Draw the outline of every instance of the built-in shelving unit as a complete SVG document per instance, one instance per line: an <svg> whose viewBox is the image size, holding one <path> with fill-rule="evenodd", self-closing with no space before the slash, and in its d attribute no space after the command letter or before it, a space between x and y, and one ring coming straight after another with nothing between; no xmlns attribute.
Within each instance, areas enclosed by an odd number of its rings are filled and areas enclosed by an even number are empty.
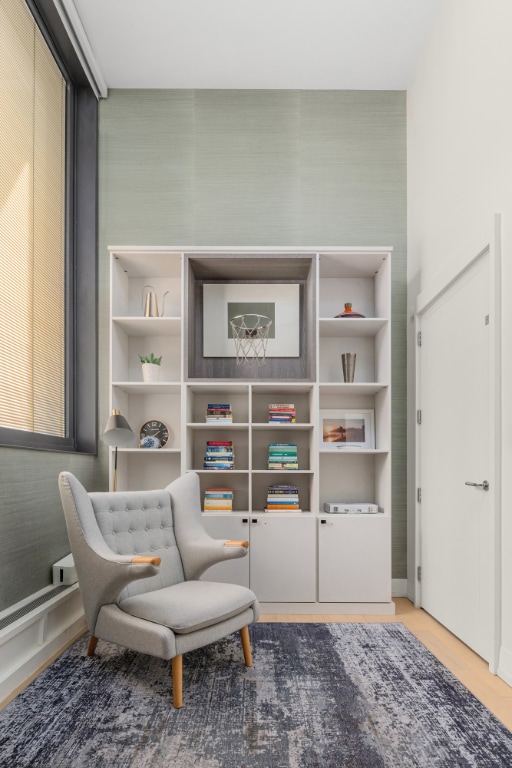
<svg viewBox="0 0 512 768"><path fill-rule="evenodd" d="M142 423L152 418L164 421L170 428L170 441L162 449L118 449L118 490L162 487L186 471L197 471L202 489L221 486L234 488L233 512L204 512L205 526L214 537L250 539L250 557L213 567L204 577L249 584L269 610L304 612L392 613L391 590L391 491L390 248L268 249L194 249L111 247L111 408L119 408L137 434ZM202 354L205 322L204 286L211 283L234 285L297 285L299 354L293 357L268 357L264 366L236 364L235 354L213 357ZM373 410L376 447L333 450L321 438L321 412ZM277 483L298 485L301 512L265 512L268 486ZM208 440L233 441L235 469L209 470L202 467ZM268 470L267 465L269 443L297 443L299 470ZM378 505L379 514L326 515L324 502L366 502ZM268 405L273 402L292 402L297 410L295 423L268 424ZM159 382L143 383L139 354L163 355ZM234 421L220 424L205 423L206 406L211 403L230 403ZM143 295L147 285L156 293L163 317L143 317ZM346 351L357 354L354 382L344 383L340 355ZM363 318L334 318L348 302Z"/></svg>

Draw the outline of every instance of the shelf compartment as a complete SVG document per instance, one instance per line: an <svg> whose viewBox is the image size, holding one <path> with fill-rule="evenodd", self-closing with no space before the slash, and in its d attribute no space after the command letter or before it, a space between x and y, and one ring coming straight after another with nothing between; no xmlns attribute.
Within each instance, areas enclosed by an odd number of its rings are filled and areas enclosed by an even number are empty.
<svg viewBox="0 0 512 768"><path fill-rule="evenodd" d="M182 254L173 252L126 251L122 253L113 251L111 289L112 287L112 317L122 316L143 317L143 299L144 287L149 284L154 290L157 296L160 313L165 312L165 316L181 316L182 312L181 298L182 294ZM166 292L165 305L163 299Z"/></svg>
<svg viewBox="0 0 512 768"><path fill-rule="evenodd" d="M253 473L252 494L252 503L251 508L253 514L272 514L262 511L266 508L268 487L277 484L292 484L298 486L299 496L299 502L302 512L300 516L311 510L311 484L313 476L313 472L287 471L274 470L270 471ZM293 512L280 512L283 516L287 517L293 514Z"/></svg>
<svg viewBox="0 0 512 768"><path fill-rule="evenodd" d="M161 449L155 450L136 448L132 450L118 449L118 474L117 491L147 490L163 488L180 475L180 450ZM111 465L113 468L113 458L114 452L111 448Z"/></svg>
<svg viewBox="0 0 512 768"><path fill-rule="evenodd" d="M234 492L233 497L233 512L220 511L210 512L204 512L205 515L221 515L225 514L229 515L241 513L248 514L249 506L249 490L248 473L235 470L224 471L216 470L204 470L196 472L199 476L201 499L201 509L203 506L205 488L224 487L228 487L233 488Z"/></svg>
<svg viewBox="0 0 512 768"><path fill-rule="evenodd" d="M247 472L249 468L249 436L248 429L235 429L230 425L226 425L226 430L209 424L207 425L198 425L199 428L193 427L187 427L187 469L212 473L243 471ZM206 450L206 442L212 440L232 440L235 457L235 470L209 470L203 468L203 462Z"/></svg>
<svg viewBox="0 0 512 768"><path fill-rule="evenodd" d="M301 470L299 469L308 470L311 468L311 458L310 454L311 446L311 430L302 428L285 432L285 430L277 429L272 424L272 429L268 430L254 430L252 434L252 470L266 470L272 472L281 471L279 470L268 470L267 463L268 465L269 443L296 443L297 447L299 470L287 470L290 472L296 472Z"/></svg>
<svg viewBox="0 0 512 768"><path fill-rule="evenodd" d="M367 318L386 317L389 311L389 288L390 266L389 254L383 251L371 253L354 253L347 254L320 254L319 265L319 317L324 318L333 318L344 310L345 303L351 303L353 310L362 314ZM356 318L347 320L354 323Z"/></svg>
<svg viewBox="0 0 512 768"><path fill-rule="evenodd" d="M356 353L356 359L354 383L376 382L389 380L389 370L381 363L377 348L376 337L360 336L321 337L319 341L319 381L327 383L344 383L341 357L342 353Z"/></svg>
<svg viewBox="0 0 512 768"><path fill-rule="evenodd" d="M166 248L152 247L144 249L138 246L111 246L110 250L113 254L114 262L120 272L126 274L129 279L140 278L146 281L160 277L181 279L181 270L182 254L178 251L170 251Z"/></svg>
<svg viewBox="0 0 512 768"><path fill-rule="evenodd" d="M125 381L142 382L142 369L139 355L147 355L152 352L158 357L162 355L161 372L161 380L166 381L181 381L181 334L175 335L161 335L152 333L155 327L160 328L161 326L151 322L143 326L149 332L144 335L140 334L134 335L127 331L126 326L121 323L113 322L111 327L112 367L112 380L117 381ZM145 322L142 318L139 322Z"/></svg>
<svg viewBox="0 0 512 768"><path fill-rule="evenodd" d="M250 253L228 252L200 253L188 252L185 257L186 313L187 337L185 352L186 380L196 379L267 380L294 381L315 380L316 339L315 333L316 264L314 253L275 253L254 251ZM235 356L204 357L203 352L203 326L205 309L203 299L204 284L219 283L265 285L274 286L281 283L297 284L299 288L298 331L300 342L300 354L296 357L288 357L285 352L282 357L267 357L264 366L237 364Z"/></svg>
<svg viewBox="0 0 512 768"><path fill-rule="evenodd" d="M253 387L252 394L252 420L253 424L265 424L271 427L280 427L284 425L269 424L268 419L268 408L270 403L293 403L296 410L296 420L295 424L284 424L291 427L305 423L311 422L312 406L312 387L299 387L269 388Z"/></svg>
<svg viewBox="0 0 512 768"><path fill-rule="evenodd" d="M158 419L164 422L169 428L169 442L164 450L175 449L179 451L181 447L181 394L178 385L157 385L158 389L146 389L151 385L140 385L141 389L136 385L112 386L112 409L119 409L128 422L138 439L140 425L149 420ZM135 448L135 453L140 449Z"/></svg>
<svg viewBox="0 0 512 768"><path fill-rule="evenodd" d="M249 421L249 387L241 388L219 387L211 387L205 388L193 386L187 388L187 419L189 423L206 426L212 428L231 426L241 423L246 425ZM229 403L231 406L233 422L215 423L204 421L208 403Z"/></svg>
<svg viewBox="0 0 512 768"><path fill-rule="evenodd" d="M384 451L380 452L375 451L357 454L353 452L341 454L321 453L319 459L319 513L324 515L324 503L329 502L356 503L374 503L384 510L385 515L390 515L390 453Z"/></svg>

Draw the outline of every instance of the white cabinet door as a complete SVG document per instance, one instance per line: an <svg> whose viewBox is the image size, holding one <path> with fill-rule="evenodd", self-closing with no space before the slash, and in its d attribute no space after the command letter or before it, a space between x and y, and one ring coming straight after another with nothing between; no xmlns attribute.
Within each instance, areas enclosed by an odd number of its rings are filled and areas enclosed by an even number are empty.
<svg viewBox="0 0 512 768"><path fill-rule="evenodd" d="M298 517L276 516L266 513L252 517L251 524L250 586L261 602L316 602L316 553L315 518L310 516Z"/></svg>
<svg viewBox="0 0 512 768"><path fill-rule="evenodd" d="M202 516L205 529L213 539L249 540L249 517L231 514L219 515L206 514ZM244 557L219 563L209 568L200 579L204 580L238 584L249 587L249 554Z"/></svg>
<svg viewBox="0 0 512 768"><path fill-rule="evenodd" d="M322 515L319 520L319 602L391 602L391 521L389 516L344 516Z"/></svg>

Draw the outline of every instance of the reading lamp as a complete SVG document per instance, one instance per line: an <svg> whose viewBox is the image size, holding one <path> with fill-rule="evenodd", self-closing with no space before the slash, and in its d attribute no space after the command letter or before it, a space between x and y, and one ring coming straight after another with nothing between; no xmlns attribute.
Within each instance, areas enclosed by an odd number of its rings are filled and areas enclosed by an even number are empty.
<svg viewBox="0 0 512 768"><path fill-rule="evenodd" d="M125 418L123 417L118 409L114 409L107 422L103 435L103 440L107 445L115 447L113 486L113 490L117 491L117 463L118 447L127 447L136 443L136 437Z"/></svg>

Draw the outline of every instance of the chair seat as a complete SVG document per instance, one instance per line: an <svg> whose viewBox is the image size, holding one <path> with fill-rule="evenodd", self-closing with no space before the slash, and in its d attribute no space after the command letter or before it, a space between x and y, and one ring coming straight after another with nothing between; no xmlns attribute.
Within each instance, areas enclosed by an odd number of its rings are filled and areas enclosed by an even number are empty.
<svg viewBox="0 0 512 768"><path fill-rule="evenodd" d="M256 596L250 589L238 585L204 581L186 581L168 587L126 598L119 602L119 607L130 615L169 627L176 634L186 634L218 623L242 612L256 602Z"/></svg>

